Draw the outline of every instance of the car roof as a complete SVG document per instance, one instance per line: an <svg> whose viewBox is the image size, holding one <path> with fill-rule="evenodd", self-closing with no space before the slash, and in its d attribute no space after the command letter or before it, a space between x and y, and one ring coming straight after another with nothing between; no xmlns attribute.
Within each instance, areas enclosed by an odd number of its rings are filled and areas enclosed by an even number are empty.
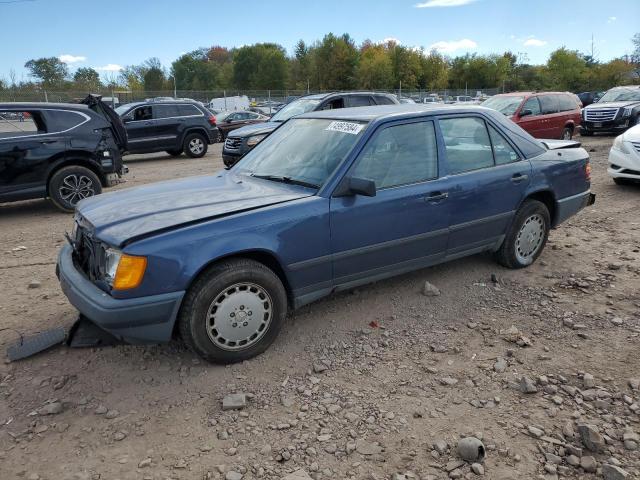
<svg viewBox="0 0 640 480"><path fill-rule="evenodd" d="M363 95L381 95L388 96L392 94L384 92L363 91L359 91L341 92L335 91L337 92L330 92L314 94L307 95L296 98L299 99L324 99L331 96L340 95L346 96Z"/></svg>
<svg viewBox="0 0 640 480"><path fill-rule="evenodd" d="M88 106L84 104L74 103L58 103L36 102L2 102L0 105L0 109L12 109L19 108L27 110L55 109L80 110L84 111L89 110Z"/></svg>
<svg viewBox="0 0 640 480"><path fill-rule="evenodd" d="M441 104L432 105L422 104L399 104L379 106L359 107L316 111L305 113L294 118L305 118L361 121L370 122L375 120L390 119L395 119L425 114L433 115L455 113L486 112L492 112L494 111L485 107L475 106L451 105Z"/></svg>

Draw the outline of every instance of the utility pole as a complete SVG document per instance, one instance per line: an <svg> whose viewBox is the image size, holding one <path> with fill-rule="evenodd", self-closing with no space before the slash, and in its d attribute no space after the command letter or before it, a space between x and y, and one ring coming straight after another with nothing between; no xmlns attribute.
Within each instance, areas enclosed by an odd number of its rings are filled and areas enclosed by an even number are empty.
<svg viewBox="0 0 640 480"><path fill-rule="evenodd" d="M178 98L177 97L177 93L176 78L175 73L173 77L174 89L174 99Z"/></svg>

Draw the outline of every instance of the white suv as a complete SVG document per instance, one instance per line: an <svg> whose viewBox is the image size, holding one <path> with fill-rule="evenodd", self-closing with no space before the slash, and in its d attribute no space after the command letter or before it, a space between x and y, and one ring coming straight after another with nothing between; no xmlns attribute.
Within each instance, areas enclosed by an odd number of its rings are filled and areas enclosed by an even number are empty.
<svg viewBox="0 0 640 480"><path fill-rule="evenodd" d="M626 184L635 181L640 181L640 125L636 125L622 134L615 138L614 142L609 154L609 164L608 173L617 184Z"/></svg>

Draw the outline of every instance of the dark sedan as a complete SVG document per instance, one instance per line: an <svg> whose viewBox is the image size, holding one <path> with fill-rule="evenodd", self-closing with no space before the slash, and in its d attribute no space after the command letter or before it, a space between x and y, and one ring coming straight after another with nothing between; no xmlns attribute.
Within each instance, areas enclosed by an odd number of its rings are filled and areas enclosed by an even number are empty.
<svg viewBox="0 0 640 480"><path fill-rule="evenodd" d="M220 113L216 116L218 128L221 136L220 140L223 141L227 136L228 132L232 131L244 126L259 123L263 123L269 120L268 116L259 113L248 111L229 111Z"/></svg>

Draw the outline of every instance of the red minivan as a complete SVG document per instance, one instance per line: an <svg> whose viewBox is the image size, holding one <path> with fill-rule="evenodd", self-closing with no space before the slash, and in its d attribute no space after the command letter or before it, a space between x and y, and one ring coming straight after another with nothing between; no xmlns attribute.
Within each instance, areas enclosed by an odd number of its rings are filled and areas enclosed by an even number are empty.
<svg viewBox="0 0 640 480"><path fill-rule="evenodd" d="M582 104L576 95L568 92L513 92L515 93L500 94L493 96L482 103L482 106L494 109L502 113L536 138L561 139L569 140L579 128L581 120L581 110Z"/></svg>

